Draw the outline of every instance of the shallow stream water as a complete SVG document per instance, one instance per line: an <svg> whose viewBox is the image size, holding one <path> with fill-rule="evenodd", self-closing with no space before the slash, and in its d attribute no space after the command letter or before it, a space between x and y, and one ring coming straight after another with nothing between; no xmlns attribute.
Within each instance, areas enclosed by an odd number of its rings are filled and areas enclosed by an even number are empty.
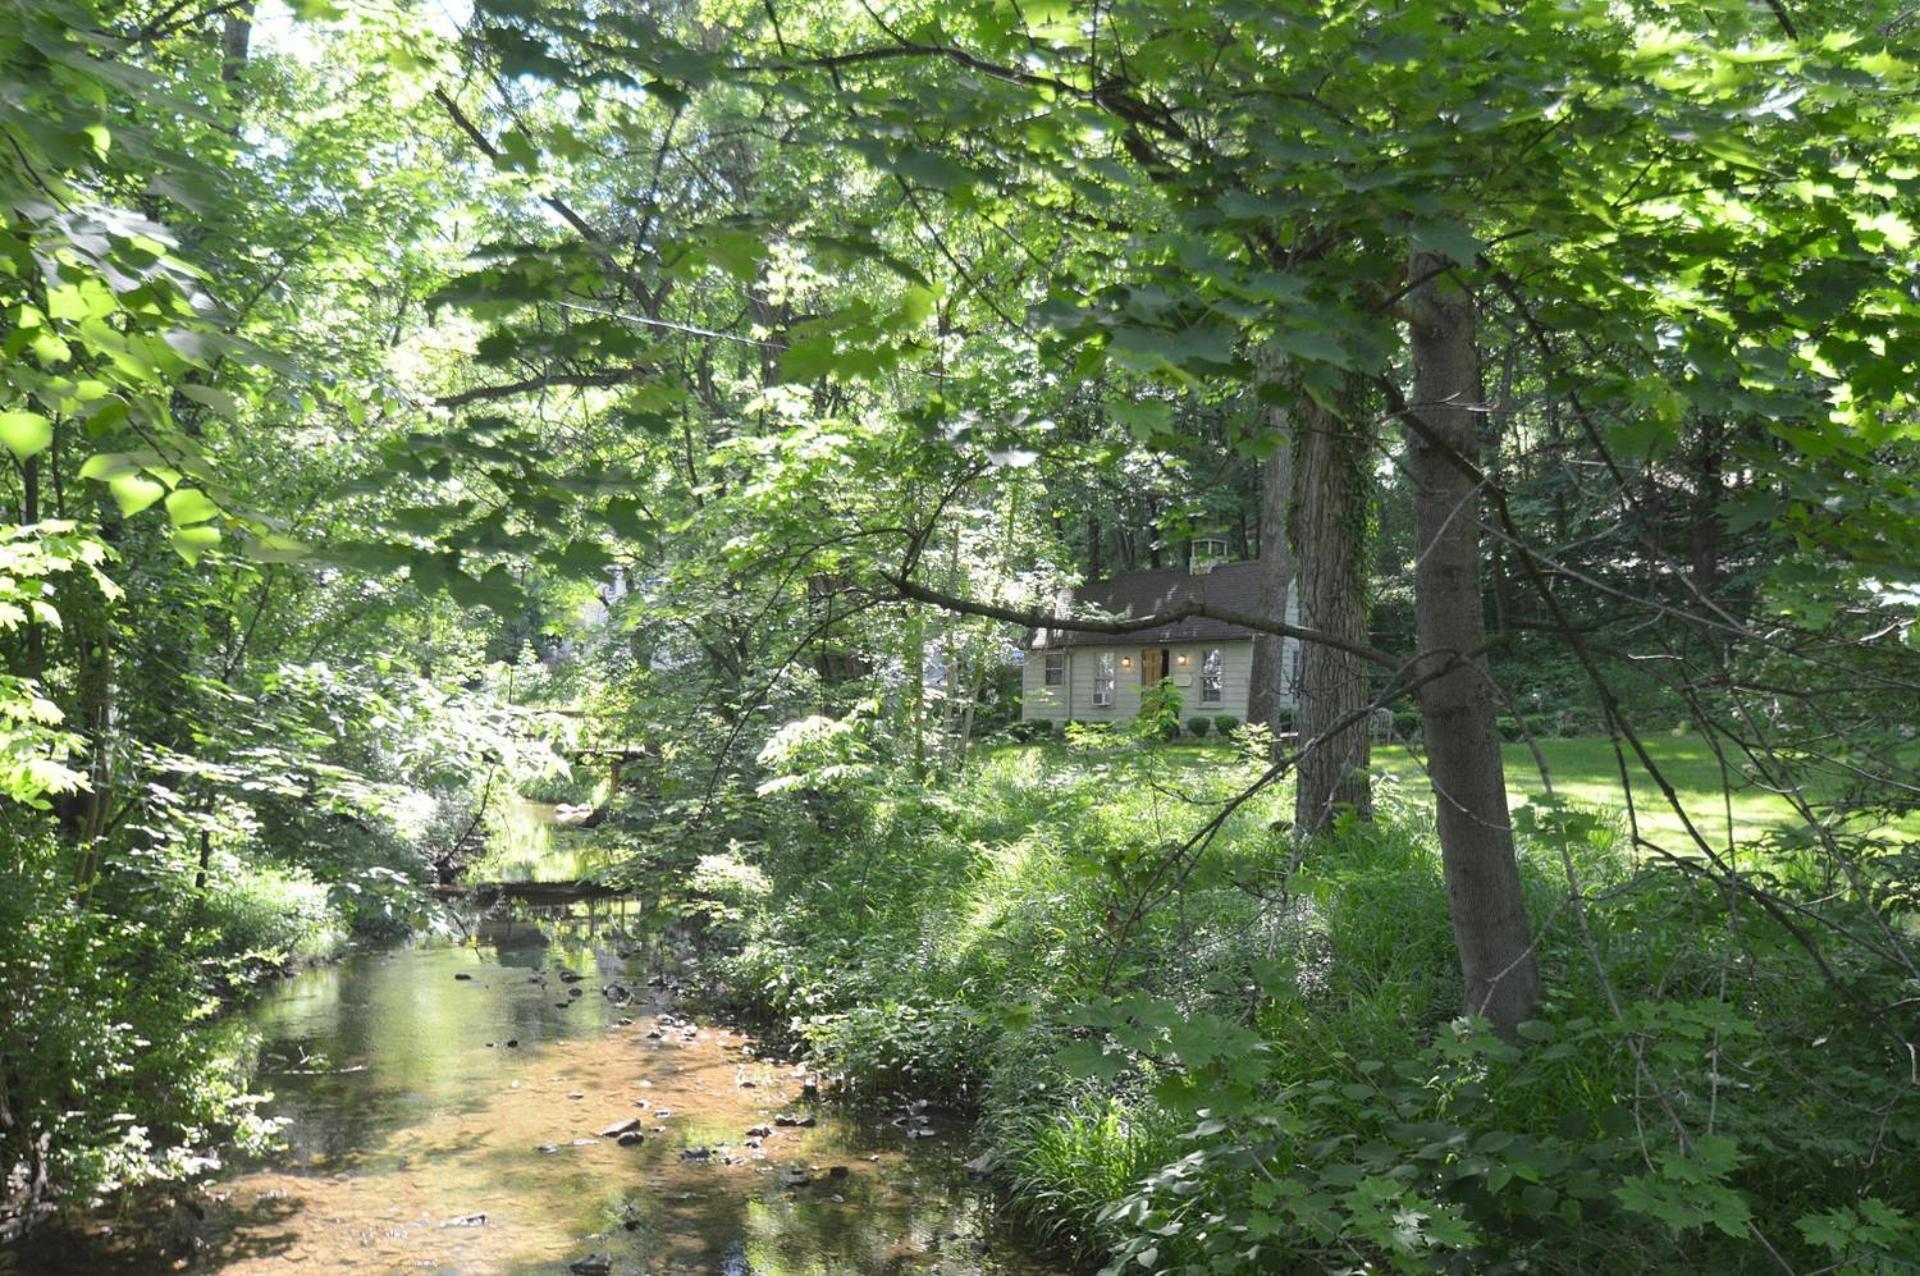
<svg viewBox="0 0 1920 1276"><path fill-rule="evenodd" d="M243 1013L260 1034L265 1110L285 1121L283 1150L259 1164L235 1168L179 1201L47 1232L18 1256L21 1271L38 1273L285 1272L563 1273L598 1256L612 1273L784 1276L918 1272L948 1276L1041 1276L1059 1270L1027 1256L964 1170L965 1129L901 1109L857 1116L807 1098L806 1073L759 1057L745 1036L685 1017L673 989L685 958L686 934L641 913L601 904L537 919L524 916L480 921L470 943L371 952L292 977ZM641 1138L626 1145L602 1133L629 1121Z"/></svg>

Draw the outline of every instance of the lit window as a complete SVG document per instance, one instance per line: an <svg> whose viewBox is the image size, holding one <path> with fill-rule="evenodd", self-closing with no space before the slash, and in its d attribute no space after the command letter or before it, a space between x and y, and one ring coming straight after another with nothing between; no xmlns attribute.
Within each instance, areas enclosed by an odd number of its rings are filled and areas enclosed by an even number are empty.
<svg viewBox="0 0 1920 1276"><path fill-rule="evenodd" d="M1097 707L1111 707L1114 703L1114 697L1116 678L1114 653L1104 652L1098 656L1093 689L1093 704Z"/></svg>
<svg viewBox="0 0 1920 1276"><path fill-rule="evenodd" d="M1202 662L1200 699L1202 704L1216 704L1223 703L1223 657L1221 649L1216 648L1207 650Z"/></svg>
<svg viewBox="0 0 1920 1276"><path fill-rule="evenodd" d="M1061 686L1065 684L1066 664L1066 657L1064 653L1056 654L1050 653L1044 656L1044 685L1050 687Z"/></svg>

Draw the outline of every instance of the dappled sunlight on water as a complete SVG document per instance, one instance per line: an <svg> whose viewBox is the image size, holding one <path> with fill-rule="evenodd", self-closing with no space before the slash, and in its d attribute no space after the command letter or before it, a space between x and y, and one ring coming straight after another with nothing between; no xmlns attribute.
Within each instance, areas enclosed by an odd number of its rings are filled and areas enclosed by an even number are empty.
<svg viewBox="0 0 1920 1276"><path fill-rule="evenodd" d="M613 1272L821 1275L836 1273L1040 1274L1052 1269L1025 1259L961 1170L963 1130L948 1128L914 1146L885 1115L862 1119L807 1102L795 1068L759 1059L744 1036L677 1017L667 972L678 967L676 932L625 927L616 913L611 924L497 919L479 927L472 946L421 947L361 956L290 979L248 1014L263 1037L261 1086L275 1094L268 1110L286 1120L284 1152L214 1183L183 1204L39 1238L23 1270L49 1273L112 1272L560 1272L592 1254L610 1258ZM600 1132L637 1119L641 1142L625 1147ZM781 1116L816 1119L813 1127L776 1125Z"/></svg>

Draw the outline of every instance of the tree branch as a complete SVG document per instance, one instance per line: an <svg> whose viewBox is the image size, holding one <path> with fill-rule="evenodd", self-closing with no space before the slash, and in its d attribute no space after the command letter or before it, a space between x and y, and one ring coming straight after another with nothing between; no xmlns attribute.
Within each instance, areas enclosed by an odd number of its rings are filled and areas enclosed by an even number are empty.
<svg viewBox="0 0 1920 1276"><path fill-rule="evenodd" d="M488 402L550 387L606 388L625 384L655 370L651 364L618 368L596 373L549 373L509 383L476 387L456 393L436 398L433 402L438 406L451 409L477 402Z"/></svg>
<svg viewBox="0 0 1920 1276"><path fill-rule="evenodd" d="M903 576L884 576L901 599L924 602L949 611L1017 624L1030 628L1119 635L1135 633L1192 618L1207 618L1276 636L1327 646L1353 654L1379 667L1400 670L1405 661L1383 651L1316 630L1283 623L1260 616L1195 602L1143 616L1109 619L1060 617L1033 610L980 602L922 586Z"/></svg>

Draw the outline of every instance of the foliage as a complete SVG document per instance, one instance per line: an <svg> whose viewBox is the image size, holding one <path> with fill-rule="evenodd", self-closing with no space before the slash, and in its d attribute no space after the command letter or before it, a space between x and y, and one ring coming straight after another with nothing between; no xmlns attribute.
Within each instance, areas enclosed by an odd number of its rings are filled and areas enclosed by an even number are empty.
<svg viewBox="0 0 1920 1276"><path fill-rule="evenodd" d="M1910 1113L1868 1130L1846 1114L1903 1103L1897 1046L1834 1001L1783 930L1758 909L1743 911L1737 930L1703 935L1692 922L1710 887L1623 856L1608 820L1531 808L1526 880L1544 929L1554 999L1514 1043L1456 1018L1459 994L1438 860L1413 808L1374 829L1351 827L1298 862L1271 839L1265 798L1231 825L1180 893L1125 924L1133 894L1151 887L1132 875L1129 846L1145 828L1172 838L1157 792L1217 793L1250 774L1209 749L1169 772L1164 750L1095 733L1074 753L1036 746L987 756L949 800L899 807L884 785L851 797L855 835L825 857L778 836L759 860L773 888L741 917L747 944L732 965L735 993L763 1014L792 1018L819 1061L856 1094L898 1090L980 1107L1011 1193L1066 1245L1109 1258L1113 1271L1259 1271L1342 1262L1409 1270L1525 1265L1540 1270L1638 1270L1675 1262L1718 1271L1751 1264L1762 1237L1799 1265L1836 1245L1866 1270L1914 1261L1910 1219L1920 1205L1895 1165L1920 1132ZM1561 893L1563 850L1592 890L1582 934ZM1811 881L1800 902L1841 925L1858 903L1826 901ZM1862 969L1877 1001L1898 1000L1899 979ZM1155 783L1112 783L1115 769L1150 765ZM1279 900L1246 893L1257 882L1278 882ZM1872 1218L1849 1204L1856 1193L1873 1198ZM1607 986L1628 1000L1616 1017Z"/></svg>
<svg viewBox="0 0 1920 1276"><path fill-rule="evenodd" d="M684 868L744 947L732 967L751 1008L855 1077L984 1105L1020 1190L1082 1244L1145 1270L1326 1265L1549 1268L1604 1251L1637 1265L1893 1267L1912 1244L1910 1062L1870 1028L1912 1002L1916 638L1914 87L1911 16L1883 3L1658 5L1526 0L1464 17L1451 6L906 3L853 16L831 5L477 0L456 26L432 7L13 0L0 27L0 821L8 1066L3 1209L36 1210L48 1193L185 1169L222 1119L250 1133L211 1007L292 959L433 923L419 887L463 873L514 793L596 800L624 882ZM1373 503L1352 519L1372 558L1373 689L1411 743L1416 544L1405 448L1370 423L1417 429L1403 302L1423 284L1472 300L1486 377L1473 475L1490 643L1485 659L1551 995L1529 1040L1459 1028L1453 940L1414 751L1382 750L1379 826L1296 845L1268 725L1192 717L1232 747L1181 747L1181 696L1163 681L1129 723L1024 724L1028 750L982 748L1012 710L1009 645L1082 578L1171 562L1219 528L1245 557L1280 553L1260 490L1304 406L1368 440ZM1441 277L1408 279L1412 252L1444 258Z"/></svg>

